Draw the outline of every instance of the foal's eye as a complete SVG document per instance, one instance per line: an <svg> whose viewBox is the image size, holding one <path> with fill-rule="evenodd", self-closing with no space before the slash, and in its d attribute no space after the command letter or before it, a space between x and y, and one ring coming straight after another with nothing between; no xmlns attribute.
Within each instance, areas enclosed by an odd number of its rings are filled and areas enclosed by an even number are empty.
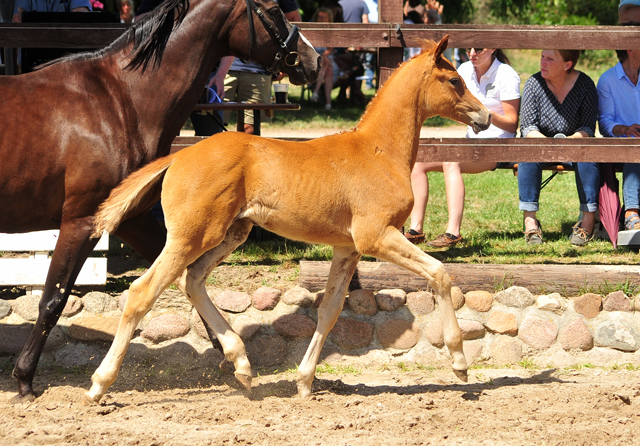
<svg viewBox="0 0 640 446"><path fill-rule="evenodd" d="M456 86L460 85L460 79L458 78L452 78L448 81L455 87L458 87Z"/></svg>

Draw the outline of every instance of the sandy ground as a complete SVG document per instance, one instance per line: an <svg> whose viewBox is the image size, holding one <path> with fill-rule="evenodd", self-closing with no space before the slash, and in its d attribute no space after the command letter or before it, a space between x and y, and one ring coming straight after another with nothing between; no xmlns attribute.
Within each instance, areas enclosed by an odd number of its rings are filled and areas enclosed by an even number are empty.
<svg viewBox="0 0 640 446"><path fill-rule="evenodd" d="M91 384L89 374L42 368L38 381L52 383L35 402L12 405L8 402L14 393L14 382L5 368L0 375L0 445L77 444L122 445L420 445L626 445L637 444L640 433L640 378L637 371L586 369L577 371L489 369L472 369L469 384L460 384L449 370L412 369L404 372L396 366L358 369L357 373L323 373L316 380L312 397L308 399L297 398L294 373L262 374L255 377L251 399L247 398L235 386L233 378L216 373L213 364L190 364L152 369L147 365L127 366L99 406L85 406L80 401L83 390Z"/></svg>

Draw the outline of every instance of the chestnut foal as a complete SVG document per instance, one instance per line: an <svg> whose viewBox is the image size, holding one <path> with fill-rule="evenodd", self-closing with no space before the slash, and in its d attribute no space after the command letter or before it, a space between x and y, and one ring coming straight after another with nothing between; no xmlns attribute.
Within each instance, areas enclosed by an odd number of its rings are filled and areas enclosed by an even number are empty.
<svg viewBox="0 0 640 446"><path fill-rule="evenodd" d="M342 308L347 289L359 259L364 254L397 264L424 277L437 293L443 324L445 342L452 355L454 373L466 381L467 365L462 348L462 340L451 299L451 281L442 264L409 242L399 230L409 215L413 202L410 175L417 153L420 128L427 117L439 115L470 125L477 131L488 128L491 114L467 89L451 63L441 56L448 43L448 36L438 43L428 42L422 54L400 66L369 105L356 128L352 131L303 142L290 142L231 132L219 134L171 156L162 158L133 174L117 187L100 209L96 218L96 234L116 229L120 221L145 209L157 198L161 185L168 237L163 251L147 272L132 284L115 339L107 355L92 377L93 385L86 395L89 401L98 402L115 379L136 326L164 289L175 282L214 331L223 347L226 358L234 363L236 378L249 390L251 383L251 370L242 341L217 310L206 293L205 280L213 269L246 239L254 223L289 239L334 246L334 254L324 298L318 312L317 328L297 374L299 396L309 396L321 349Z"/></svg>

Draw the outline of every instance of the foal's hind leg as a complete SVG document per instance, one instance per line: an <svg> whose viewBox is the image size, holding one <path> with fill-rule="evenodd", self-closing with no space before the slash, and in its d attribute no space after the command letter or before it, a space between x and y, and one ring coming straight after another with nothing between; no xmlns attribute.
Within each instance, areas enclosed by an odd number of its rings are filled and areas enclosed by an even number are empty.
<svg viewBox="0 0 640 446"><path fill-rule="evenodd" d="M368 254L396 264L418 274L426 279L429 284L436 292L443 325L444 340L449 350L453 360L453 368L456 375L463 381L467 381L467 364L462 347L462 335L456 317L451 297L451 284L449 276L441 262L429 256L410 242L395 228L389 226L384 231L384 235L376 241L373 237L362 238L367 241L361 246L357 244L363 254Z"/></svg>
<svg viewBox="0 0 640 446"><path fill-rule="evenodd" d="M176 242L169 240L162 253L146 273L132 283L115 338L106 356L92 377L92 388L84 394L89 401L98 402L116 378L131 339L142 317L147 313L163 290L178 278L180 274L194 259L199 253L182 253L189 250L180 241Z"/></svg>
<svg viewBox="0 0 640 446"><path fill-rule="evenodd" d="M52 258L45 284L43 294L40 300L38 318L16 363L12 374L18 380L18 396L13 400L18 401L24 399L31 400L35 398L32 385L37 365L47 339L51 331L56 324L65 306L76 279L85 261L97 243L97 239L90 239L90 234L92 230L91 219L86 218L62 222L58 240Z"/></svg>
<svg viewBox="0 0 640 446"><path fill-rule="evenodd" d="M210 272L238 246L246 240L253 225L249 220L244 219L234 222L228 230L223 242L203 255L188 267L176 285L187 297L213 332L221 345L226 358L234 364L236 379L244 386L246 390L250 391L252 378L251 369L242 340L231 328L228 323L213 304L206 291L205 282Z"/></svg>
<svg viewBox="0 0 640 446"><path fill-rule="evenodd" d="M344 301L348 286L354 273L361 254L351 247L334 247L333 257L325 293L318 311L318 320L315 332L304 357L298 369L297 378L297 384L299 396L304 397L310 396L312 383L321 351L329 332L334 326L343 307Z"/></svg>

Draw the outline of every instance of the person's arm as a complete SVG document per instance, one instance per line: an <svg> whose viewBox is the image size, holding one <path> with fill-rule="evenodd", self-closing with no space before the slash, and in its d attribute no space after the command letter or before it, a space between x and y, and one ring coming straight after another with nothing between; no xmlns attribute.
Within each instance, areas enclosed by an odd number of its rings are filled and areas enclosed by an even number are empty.
<svg viewBox="0 0 640 446"><path fill-rule="evenodd" d="M497 127L508 132L515 133L517 130L519 107L520 109L520 99L515 99L511 100L507 100L501 101L504 113L504 116L496 113L492 113L491 123Z"/></svg>
<svg viewBox="0 0 640 446"><path fill-rule="evenodd" d="M12 23L21 23L22 19L21 14L26 11L31 11L31 6L29 0L16 0L14 6L14 14L12 18Z"/></svg>
<svg viewBox="0 0 640 446"><path fill-rule="evenodd" d="M520 114L521 128L521 136L525 137L536 138L545 137L539 130L539 112L535 88L536 83L534 78L532 76L526 83L523 91Z"/></svg>
<svg viewBox="0 0 640 446"><path fill-rule="evenodd" d="M302 21L301 16L299 12L300 11L296 9L296 10L285 13L284 14L288 21L291 22L300 22Z"/></svg>
<svg viewBox="0 0 640 446"><path fill-rule="evenodd" d="M571 138L583 138L595 136L595 129L599 111L598 106L598 94L595 86L590 78L585 83L585 90L579 111L580 115L580 126L573 135L567 136Z"/></svg>
<svg viewBox="0 0 640 446"><path fill-rule="evenodd" d="M227 56L220 59L219 67L215 74L210 80L207 86L211 87L215 86L216 91L221 100L223 99L225 94L224 84L224 80L235 58L234 56Z"/></svg>

